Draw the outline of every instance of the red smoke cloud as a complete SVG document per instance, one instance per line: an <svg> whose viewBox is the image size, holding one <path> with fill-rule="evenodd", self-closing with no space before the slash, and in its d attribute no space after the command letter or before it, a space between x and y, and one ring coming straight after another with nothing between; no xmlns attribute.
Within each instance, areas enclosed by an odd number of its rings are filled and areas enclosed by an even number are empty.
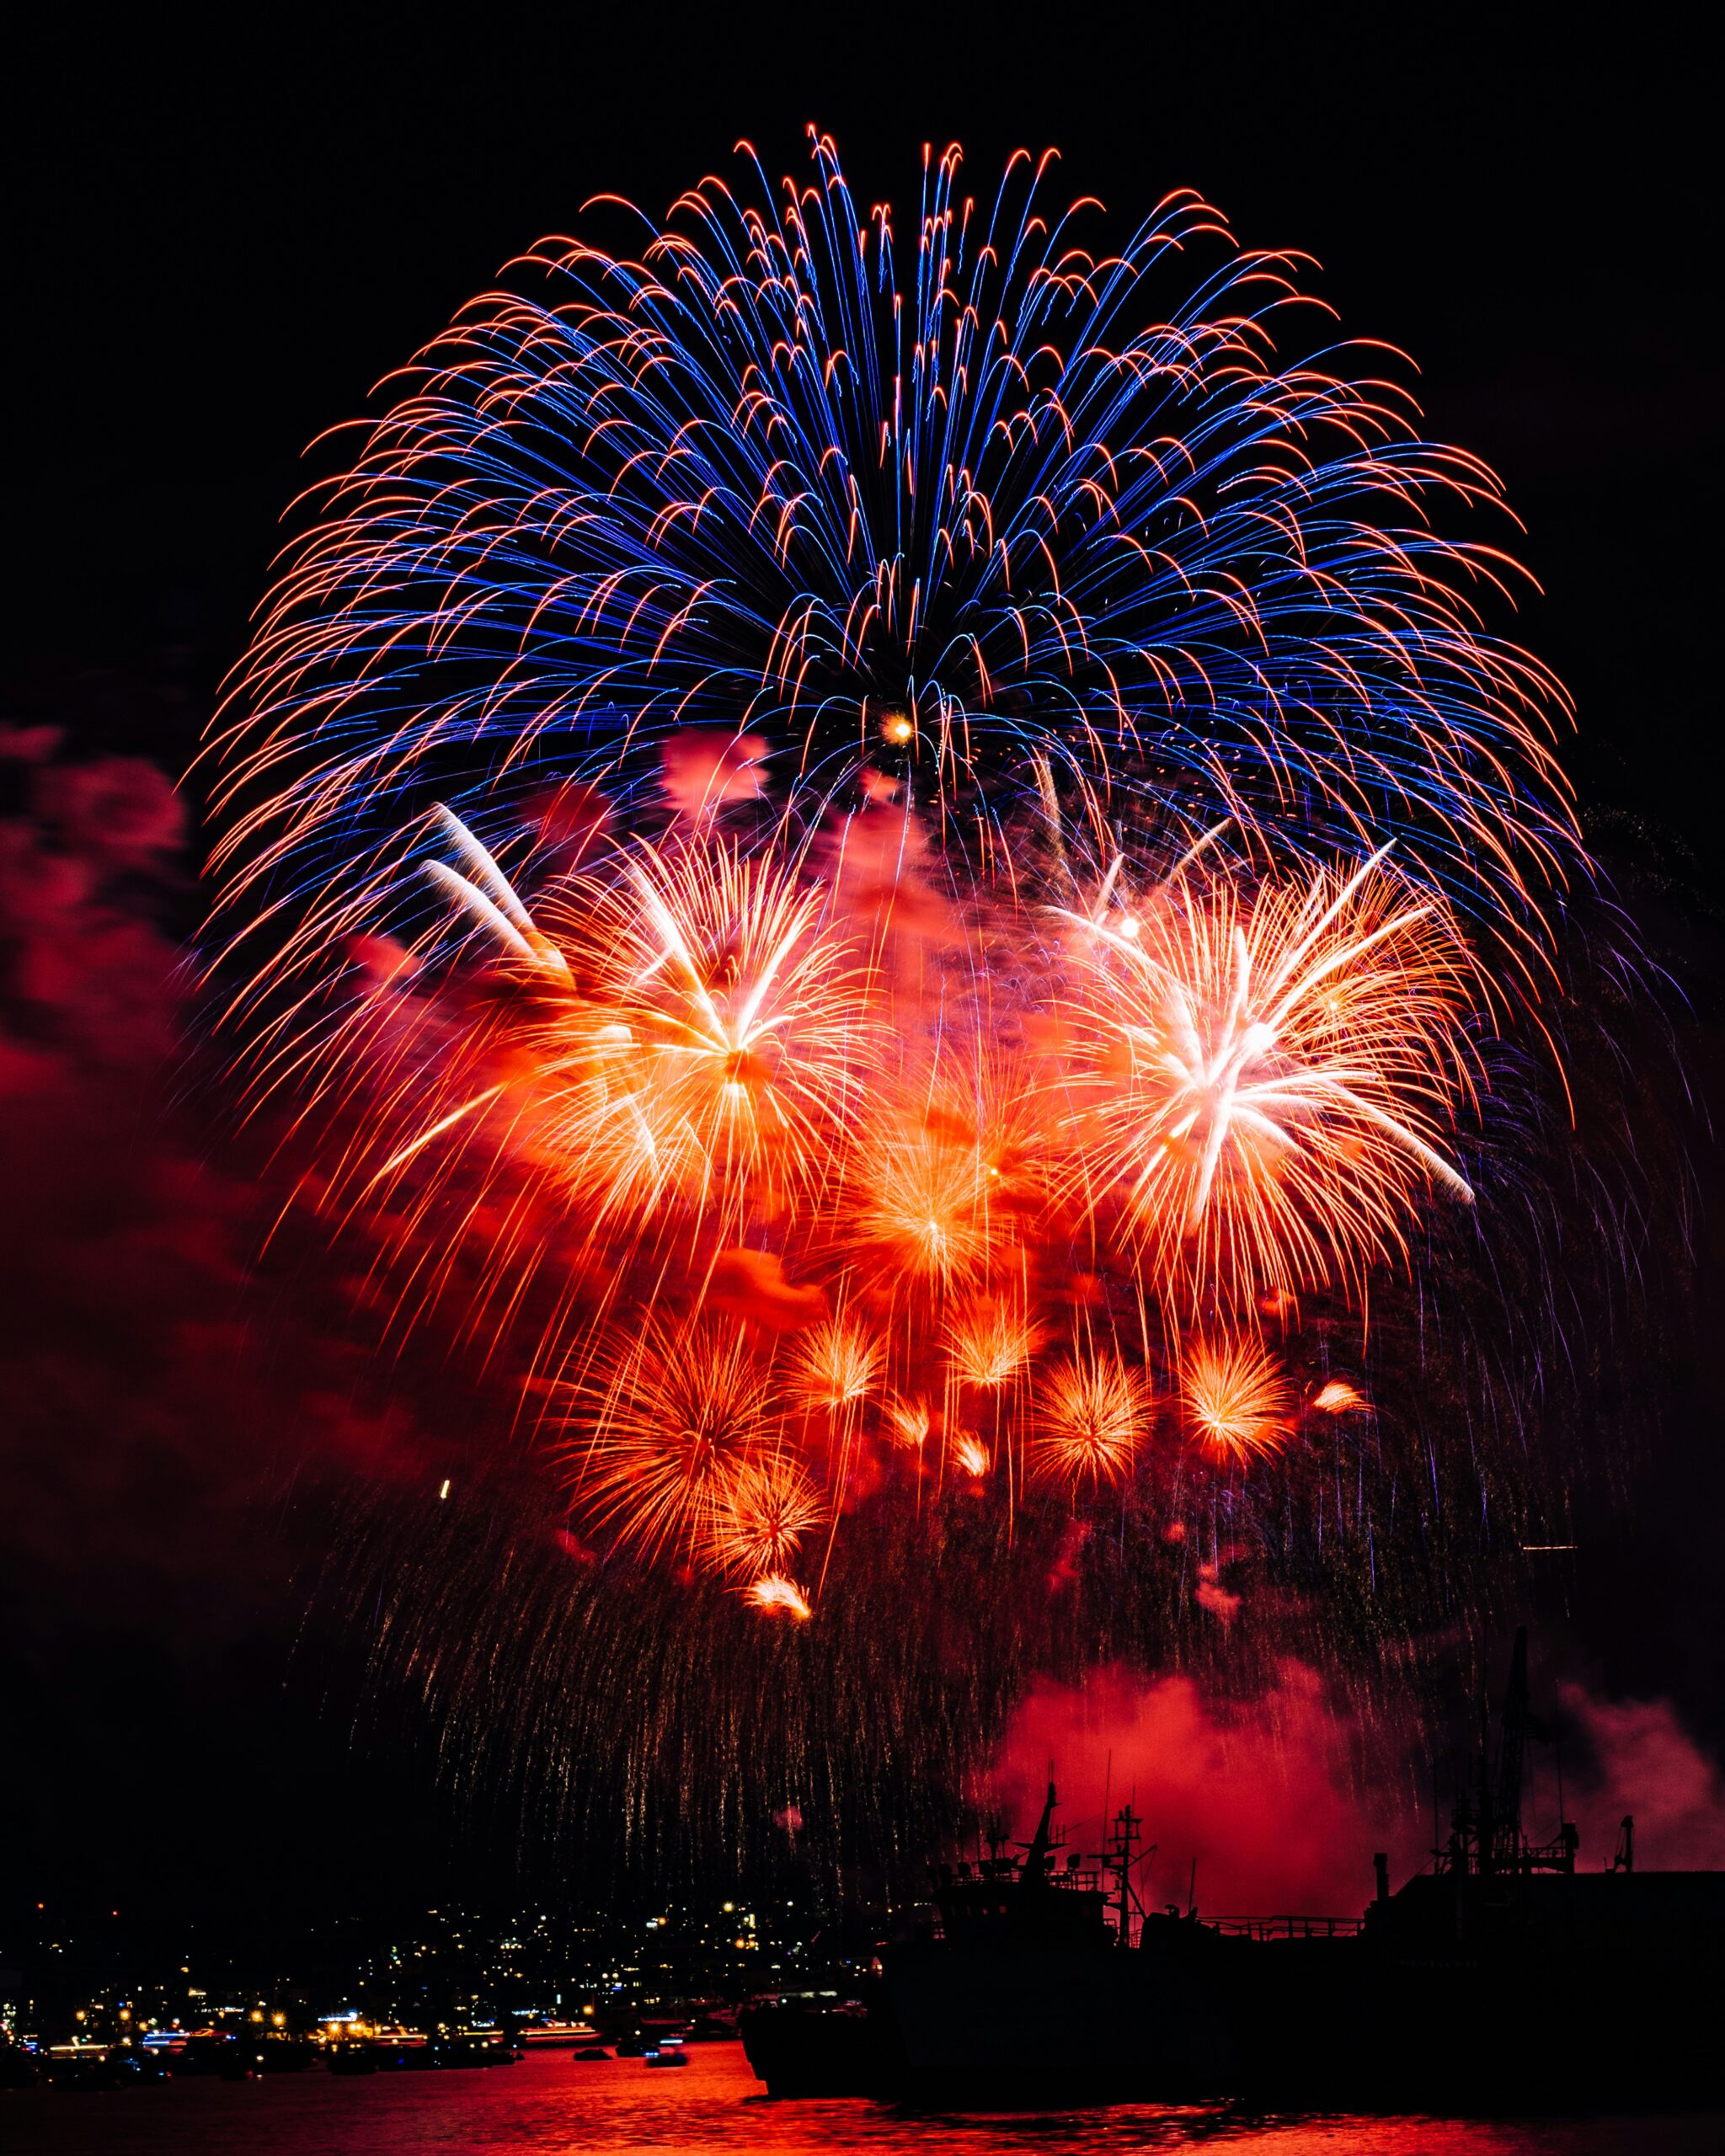
<svg viewBox="0 0 1725 2156"><path fill-rule="evenodd" d="M1119 1668L1100 1672L1081 1689L1039 1684L1012 1716L993 1770L993 1792L1023 1837L1033 1823L1051 1769L1062 1799L1061 1819L1075 1847L1097 1848L1106 1781L1111 1812L1130 1797L1157 1851L1144 1897L1153 1906L1184 1899L1194 1857L1199 1906L1209 1915L1356 1914L1371 1893L1370 1854L1386 1849L1397 1882L1427 1863L1431 1836L1428 1773L1413 1728L1378 1735L1363 1727L1312 1668L1284 1659L1273 1687L1248 1701L1214 1701L1188 1676L1148 1679ZM1662 1870L1725 1866L1725 1774L1685 1730L1669 1701L1604 1701L1574 1683L1562 1685L1567 1813L1581 1828L1581 1865L1594 1869L1610 1860L1624 1814L1636 1817L1637 1865ZM1524 1823L1541 1839L1556 1828L1554 1754L1543 1746L1529 1748Z"/></svg>
<svg viewBox="0 0 1725 2156"><path fill-rule="evenodd" d="M1209 1701L1192 1678L1177 1675L1149 1681L1120 1668L1103 1671L1078 1689L1038 1684L1014 1713L993 1773L995 1791L1025 1833L1039 1804L1050 1764L1063 1800L1062 1818L1075 1846L1097 1847L1106 1781L1110 1811L1129 1798L1145 1821L1145 1841L1159 1846L1140 1891L1151 1906L1184 1900L1195 1857L1198 1904L1208 1914L1357 1914L1372 1892L1371 1853L1390 1850L1394 1870L1411 1870L1422 1857L1424 1823L1387 1777L1370 1779L1351 1719L1336 1710L1319 1675L1290 1659L1280 1663L1274 1687L1247 1704Z"/></svg>
<svg viewBox="0 0 1725 2156"><path fill-rule="evenodd" d="M1566 1719L1580 1727L1592 1758L1571 1776L1567 1807L1582 1830L1582 1862L1590 1866L1607 1860L1616 1847L1620 1819L1628 1814L1636 1819L1637 1864L1644 1868L1676 1870L1725 1867L1725 1776L1684 1729L1669 1700L1613 1702L1595 1698L1577 1684L1559 1688Z"/></svg>
<svg viewBox="0 0 1725 2156"><path fill-rule="evenodd" d="M760 798L763 791L761 766L769 750L764 737L750 734L732 734L717 729L687 728L672 735L665 744L662 758L662 785L668 798L679 814L692 824L701 824L727 805Z"/></svg>
<svg viewBox="0 0 1725 2156"><path fill-rule="evenodd" d="M199 1118L196 1082L179 1059L184 969L164 918L184 908L189 880L184 808L168 779L152 763L126 757L54 764L51 728L28 736L26 812L0 819L0 1174L8 1225L0 1247L0 1468L6 1483L0 1561L45 1623L57 1611L114 1612L202 1639L222 1609L249 1606L266 1578L280 1593L299 1558L259 1498L309 1460L337 1470L425 1480L435 1473L414 1412L397 1404L326 1301L350 1302L328 1278L261 1279L253 1267L267 1224L282 1201L255 1177L219 1166L223 1148Z"/></svg>

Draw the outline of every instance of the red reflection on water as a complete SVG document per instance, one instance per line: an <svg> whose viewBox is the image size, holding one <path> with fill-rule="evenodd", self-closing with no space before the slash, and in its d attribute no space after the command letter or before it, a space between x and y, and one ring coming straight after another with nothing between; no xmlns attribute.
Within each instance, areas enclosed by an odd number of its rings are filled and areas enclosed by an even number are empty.
<svg viewBox="0 0 1725 2156"><path fill-rule="evenodd" d="M579 2156L580 2151L652 2150L659 2156L707 2156L717 2149L779 2156L856 2151L875 2156L973 2156L1022 2150L1044 2156L1105 2156L1246 2146L1270 2156L1716 2156L1724 2137L1722 2116L1486 2122L1429 2118L1252 2117L1231 2107L1119 2106L1090 2112L931 2118L904 2116L862 2100L772 2103L754 2079L738 2044L691 2046L689 2068L676 2074L649 2072L639 2059L575 2063L568 2052L537 2052L519 2066L338 2079L317 2068L238 2085L203 2079L80 2098L50 2091L0 2092L0 2133L10 2156Z"/></svg>

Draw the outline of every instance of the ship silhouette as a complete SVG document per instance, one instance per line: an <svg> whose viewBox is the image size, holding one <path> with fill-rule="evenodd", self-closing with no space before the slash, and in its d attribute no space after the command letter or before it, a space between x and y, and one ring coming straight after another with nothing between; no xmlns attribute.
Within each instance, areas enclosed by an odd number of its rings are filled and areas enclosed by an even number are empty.
<svg viewBox="0 0 1725 2156"><path fill-rule="evenodd" d="M1632 1818L1626 1818L1609 1868L1582 1871L1574 1825L1538 1844L1522 1831L1521 1800L1525 1747L1540 1731L1530 1708L1525 1629L1516 1635L1494 1756L1483 1742L1476 1785L1456 1798L1449 1836L1426 1870L1391 1892L1386 1857L1375 1856L1375 1897L1359 1915L1205 1921L1195 1908L1145 1910L1133 1885L1143 1826L1129 1805L1115 1814L1107 1849L1094 1860L1063 1849L1052 1780L1034 1835L1016 1852L936 1867L931 1884L939 1920L926 1935L883 1947L865 1998L827 2008L784 2001L746 2009L740 2025L751 2067L774 2096L868 2095L939 2107L1242 2099L1268 2105L1480 2110L1717 2101L1725 2021L1725 1871L1656 1871L1637 1866Z"/></svg>

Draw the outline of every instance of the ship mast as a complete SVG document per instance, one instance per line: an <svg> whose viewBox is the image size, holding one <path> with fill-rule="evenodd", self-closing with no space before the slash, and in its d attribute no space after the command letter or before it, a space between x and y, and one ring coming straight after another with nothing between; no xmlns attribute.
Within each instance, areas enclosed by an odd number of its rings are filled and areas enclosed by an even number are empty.
<svg viewBox="0 0 1725 2156"><path fill-rule="evenodd" d="M1530 1726L1527 1628L1517 1628L1502 1715L1496 1780L1487 1817L1482 1820L1483 1869L1504 1871L1518 1870L1522 1849L1521 1796L1525 1744Z"/></svg>
<svg viewBox="0 0 1725 2156"><path fill-rule="evenodd" d="M1113 1902L1116 1913L1118 1945L1124 1948L1132 1945L1132 1919L1135 1913L1141 1922L1145 1915L1144 1906L1130 1880L1134 1865L1140 1860L1134 1854L1135 1846L1141 1838L1141 1821L1128 1802L1114 1817L1112 1839L1103 1864L1114 1881ZM1152 1845L1143 1855L1153 1854L1156 1845Z"/></svg>
<svg viewBox="0 0 1725 2156"><path fill-rule="evenodd" d="M1055 1781L1050 1778L1047 1785L1044 1806L1032 1841L1028 1844L1021 1876L1023 1885L1032 1886L1045 1882L1048 1874L1049 1856L1053 1845L1052 1821L1057 1801Z"/></svg>
<svg viewBox="0 0 1725 2156"><path fill-rule="evenodd" d="M1521 1830L1522 1796L1526 1740L1549 1741L1550 1732L1530 1710L1528 1672L1528 1634L1525 1626L1516 1630L1493 1772L1483 1705L1477 1801L1471 1805L1465 1790L1457 1793L1448 1849L1438 1854L1438 1869L1457 1874L1519 1875L1535 1870L1573 1871L1578 1835L1573 1823L1560 1819L1558 1835L1550 1844L1531 1844Z"/></svg>

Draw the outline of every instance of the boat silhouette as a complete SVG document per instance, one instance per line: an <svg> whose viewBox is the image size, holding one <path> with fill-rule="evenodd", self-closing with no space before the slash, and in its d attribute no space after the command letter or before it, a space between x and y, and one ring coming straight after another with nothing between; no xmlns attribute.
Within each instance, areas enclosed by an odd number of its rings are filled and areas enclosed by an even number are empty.
<svg viewBox="0 0 1725 2156"><path fill-rule="evenodd" d="M1145 1911L1132 1885L1142 1822L1124 1806L1099 1860L1062 1853L1052 1780L1034 1834L1020 1852L936 1867L932 1884L937 1922L927 1935L884 1946L865 1995L833 2009L788 2001L746 2009L740 2026L751 2067L773 2095L866 2095L938 2106L1217 2099L1376 2108L1677 2104L1716 2092L1719 2031L1725 2026L1725 1871L1656 1871L1637 1866L1632 1819L1608 1868L1583 1872L1573 1824L1536 1844L1520 1824L1524 1752L1537 1726L1529 1708L1526 1630L1517 1632L1494 1758L1482 1747L1477 1786L1457 1797L1449 1836L1428 1869L1391 1892L1386 1857L1374 1857L1375 1897L1357 1914L1204 1920L1194 1907Z"/></svg>

